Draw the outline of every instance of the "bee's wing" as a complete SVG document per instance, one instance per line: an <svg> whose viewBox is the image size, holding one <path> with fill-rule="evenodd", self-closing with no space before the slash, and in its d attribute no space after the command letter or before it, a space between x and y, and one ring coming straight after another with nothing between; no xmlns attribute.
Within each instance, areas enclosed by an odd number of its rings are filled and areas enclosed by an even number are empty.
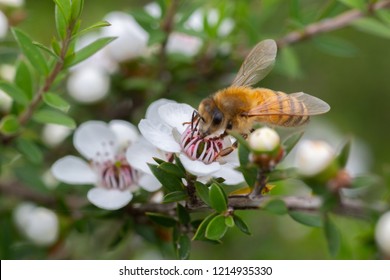
<svg viewBox="0 0 390 280"><path fill-rule="evenodd" d="M275 41L271 39L267 39L260 42L253 48L246 58L241 67L237 75L232 83L232 86L251 86L255 84L264 78L271 70L273 66L276 56L277 50L277 46Z"/></svg>
<svg viewBox="0 0 390 280"><path fill-rule="evenodd" d="M308 116L322 114L327 112L330 110L330 106L325 102L318 98L302 92L287 94L276 92L276 94L266 99L263 103L244 114L246 116L257 116L278 115L301 116Z"/></svg>

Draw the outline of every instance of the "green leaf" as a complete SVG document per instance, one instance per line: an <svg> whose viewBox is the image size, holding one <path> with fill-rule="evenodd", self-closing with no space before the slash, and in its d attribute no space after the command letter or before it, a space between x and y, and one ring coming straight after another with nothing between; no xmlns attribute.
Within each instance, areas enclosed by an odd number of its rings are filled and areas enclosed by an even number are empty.
<svg viewBox="0 0 390 280"><path fill-rule="evenodd" d="M183 224L189 224L191 219L190 220L190 216L188 212L185 208L185 207L178 203L176 209L178 218L180 223Z"/></svg>
<svg viewBox="0 0 390 280"><path fill-rule="evenodd" d="M293 168L281 169L276 169L272 171L268 177L268 178L267 182L270 183L277 181L279 181L293 178L297 177L297 169L292 167Z"/></svg>
<svg viewBox="0 0 390 280"><path fill-rule="evenodd" d="M15 85L23 91L25 96L30 100L32 99L33 95L33 78L30 70L25 61L21 60L20 59L17 63L16 68L15 79L14 81Z"/></svg>
<svg viewBox="0 0 390 280"><path fill-rule="evenodd" d="M216 213L212 213L203 220L198 227L197 230L194 235L192 239L195 240L203 240L205 239L205 235L207 227L211 220L215 218L218 214Z"/></svg>
<svg viewBox="0 0 390 280"><path fill-rule="evenodd" d="M79 37L86 34L95 29L106 27L112 25L109 22L105 21L100 21L80 31L75 35L78 37Z"/></svg>
<svg viewBox="0 0 390 280"><path fill-rule="evenodd" d="M282 145L285 151L285 156L287 156L296 145L299 141L301 138L304 132L299 132L301 133L295 133L291 135L283 141Z"/></svg>
<svg viewBox="0 0 390 280"><path fill-rule="evenodd" d="M202 183L197 181L196 183L195 181L195 186L196 192L199 197L203 202L209 206L211 206L211 204L209 194L209 188L205 185Z"/></svg>
<svg viewBox="0 0 390 280"><path fill-rule="evenodd" d="M148 164L149 167L154 175L160 182L166 190L168 192L183 191L184 187L182 182L181 179L172 174L167 172L159 167L159 166L151 164Z"/></svg>
<svg viewBox="0 0 390 280"><path fill-rule="evenodd" d="M225 219L225 223L227 227L234 227L234 225L235 225L233 216L226 216Z"/></svg>
<svg viewBox="0 0 390 280"><path fill-rule="evenodd" d="M351 8L362 10L365 10L367 6L367 4L365 0L338 0L338 1L347 6Z"/></svg>
<svg viewBox="0 0 390 280"><path fill-rule="evenodd" d="M224 236L227 231L228 228L225 223L225 217L222 215L218 215L211 220L207 226L205 234L205 237L212 240L219 240Z"/></svg>
<svg viewBox="0 0 390 280"><path fill-rule="evenodd" d="M81 15L83 8L84 4L84 0L72 0L71 7L71 19L76 20L74 19L78 19Z"/></svg>
<svg viewBox="0 0 390 280"><path fill-rule="evenodd" d="M4 117L3 117L0 122L0 129L1 133L7 135L11 135L16 133L19 131L20 125L18 120L16 116L14 115L8 115Z"/></svg>
<svg viewBox="0 0 390 280"><path fill-rule="evenodd" d="M373 35L382 37L388 39L390 38L390 27L384 24L378 20L373 18L362 18L352 22L352 26L359 30Z"/></svg>
<svg viewBox="0 0 390 280"><path fill-rule="evenodd" d="M238 154L239 158L240 166L238 169L243 175L246 182L249 186L253 186L255 184L257 175L257 168L254 166L250 165L249 157L250 153L250 152L249 148L244 145L239 144L238 149Z"/></svg>
<svg viewBox="0 0 390 280"><path fill-rule="evenodd" d="M177 244L177 254L180 260L186 260L189 258L191 249L191 242L190 238L186 235L182 234L179 238Z"/></svg>
<svg viewBox="0 0 390 280"><path fill-rule="evenodd" d="M55 54L59 57L61 54L61 46L59 42L54 38L53 37L51 44L53 50Z"/></svg>
<svg viewBox="0 0 390 280"><path fill-rule="evenodd" d="M30 161L37 164L42 162L43 161L43 157L42 152L38 147L36 144L29 140L22 138L18 138L16 144L18 150Z"/></svg>
<svg viewBox="0 0 390 280"><path fill-rule="evenodd" d="M300 223L308 226L315 227L322 227L322 220L320 216L318 215L305 213L300 211L289 211L289 214L291 218Z"/></svg>
<svg viewBox="0 0 390 280"><path fill-rule="evenodd" d="M174 191L165 195L163 199L163 203L169 203L181 201L186 200L188 196L187 195L185 191Z"/></svg>
<svg viewBox="0 0 390 280"><path fill-rule="evenodd" d="M34 41L33 40L33 44L50 55L57 60L60 60L60 58L54 51L42 44L38 42Z"/></svg>
<svg viewBox="0 0 390 280"><path fill-rule="evenodd" d="M28 104L29 100L25 92L17 86L8 82L2 81L0 81L0 89L3 91L13 99L13 101L17 103L22 105L26 105Z"/></svg>
<svg viewBox="0 0 390 280"><path fill-rule="evenodd" d="M378 10L377 9L376 14L382 21L388 25L390 25L390 12L389 10L385 10L381 9L383 10Z"/></svg>
<svg viewBox="0 0 390 280"><path fill-rule="evenodd" d="M348 161L351 148L352 142L351 138L349 138L345 143L341 149L340 153L338 154L337 159L338 162L341 167L345 167Z"/></svg>
<svg viewBox="0 0 390 280"><path fill-rule="evenodd" d="M245 138L239 133L234 131L230 131L229 134L235 138L239 144L244 146L249 150L250 150L249 145Z"/></svg>
<svg viewBox="0 0 390 280"><path fill-rule="evenodd" d="M331 220L329 216L326 216L324 222L324 230L325 234L328 244L328 248L331 256L334 257L336 256L340 249L340 245L341 241L340 234L337 228Z"/></svg>
<svg viewBox="0 0 390 280"><path fill-rule="evenodd" d="M43 95L43 101L49 106L53 108L58 109L66 113L69 110L70 106L71 105L57 94L52 93L48 92Z"/></svg>
<svg viewBox="0 0 390 280"><path fill-rule="evenodd" d="M267 203L264 209L269 212L278 215L283 215L288 213L288 210L285 203L282 200L278 199L274 199Z"/></svg>
<svg viewBox="0 0 390 280"><path fill-rule="evenodd" d="M382 179L378 176L369 174L371 175L361 175L353 178L353 180L351 184L353 188L369 188L374 186L379 185L382 183Z"/></svg>
<svg viewBox="0 0 390 280"><path fill-rule="evenodd" d="M226 211L227 209L227 198L225 193L222 188L218 185L214 183L210 186L209 194L210 200L210 206L218 212L220 213Z"/></svg>
<svg viewBox="0 0 390 280"><path fill-rule="evenodd" d="M49 69L45 58L40 51L40 49L35 45L33 43L29 36L20 30L16 28L12 28L12 32L17 42L23 53L29 61L33 67L37 69L41 74L43 74L47 75L49 71Z"/></svg>
<svg viewBox="0 0 390 280"><path fill-rule="evenodd" d="M67 58L65 62L65 66L68 67L75 65L88 58L104 47L115 39L117 38L115 37L104 37L106 38L102 38L98 39L92 43L85 47L81 49L73 55Z"/></svg>
<svg viewBox="0 0 390 280"><path fill-rule="evenodd" d="M174 164L169 162L164 162L160 164L159 167L160 168L165 171L173 175L174 175L179 178L185 178L186 175L181 168Z"/></svg>
<svg viewBox="0 0 390 280"><path fill-rule="evenodd" d="M55 8L55 19L56 29L58 34L61 39L65 39L67 30L67 25L68 25L65 15L64 17L64 12L60 5L56 5ZM59 2L59 1L54 0L54 1Z"/></svg>
<svg viewBox="0 0 390 280"><path fill-rule="evenodd" d="M154 222L162 226L167 227L172 227L176 225L177 223L177 221L171 217L170 216L166 216L162 214L158 213L151 213L149 212L145 214Z"/></svg>
<svg viewBox="0 0 390 280"><path fill-rule="evenodd" d="M33 119L37 122L46 124L49 123L63 125L72 129L76 128L76 124L74 120L68 116L58 111L55 111L47 109L43 109L38 111L33 114Z"/></svg>
<svg viewBox="0 0 390 280"><path fill-rule="evenodd" d="M245 222L243 221L241 217L240 217L236 214L233 215L234 222L238 229L242 232L248 235L251 235L249 228Z"/></svg>

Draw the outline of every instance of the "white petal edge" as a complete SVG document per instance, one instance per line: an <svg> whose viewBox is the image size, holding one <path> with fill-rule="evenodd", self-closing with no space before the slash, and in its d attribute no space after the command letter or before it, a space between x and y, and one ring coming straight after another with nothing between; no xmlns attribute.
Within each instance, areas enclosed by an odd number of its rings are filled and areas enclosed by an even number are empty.
<svg viewBox="0 0 390 280"><path fill-rule="evenodd" d="M214 162L210 164L206 164L201 161L197 160L193 160L181 153L179 157L185 169L194 175L199 176L204 176L212 174L219 170L221 166L218 162Z"/></svg>
<svg viewBox="0 0 390 280"><path fill-rule="evenodd" d="M97 181L97 176L90 167L87 162L78 157L72 156L65 156L54 163L51 168L52 175L58 180L70 184L95 184Z"/></svg>
<svg viewBox="0 0 390 280"><path fill-rule="evenodd" d="M137 127L130 123L126 121L120 120L114 120L110 121L109 126L109 127L111 131L113 131L117 138L119 145L122 147L130 145L136 141L137 141L140 136L140 134L138 131Z"/></svg>
<svg viewBox="0 0 390 280"><path fill-rule="evenodd" d="M159 107L160 107L163 105L171 103L176 103L176 101L171 100L162 98L164 99L159 99L151 103L147 109L146 113L145 118L155 123L163 122L158 112Z"/></svg>
<svg viewBox="0 0 390 280"><path fill-rule="evenodd" d="M75 147L79 152L81 154L89 160L95 158L99 154L104 154L108 153L112 158L117 148L117 141L116 136L113 131L111 131L106 123L98 121L89 121L80 125L75 132L73 142Z"/></svg>
<svg viewBox="0 0 390 280"><path fill-rule="evenodd" d="M148 142L149 141L152 145L163 151L170 152L180 152L181 148L178 142L176 142L172 134L172 130L167 125L154 123L146 119L140 121L138 126L142 134Z"/></svg>
<svg viewBox="0 0 390 280"><path fill-rule="evenodd" d="M234 170L234 166L230 164L222 164L220 169L211 175L213 175L213 177L220 177L225 179L224 183L228 185L235 185L244 182L244 178L241 172Z"/></svg>
<svg viewBox="0 0 390 280"><path fill-rule="evenodd" d="M162 120L172 127L177 129L180 133L183 133L186 127L186 126L182 124L185 122L190 122L192 117L192 115L195 109L190 106L190 105L182 103L181 104L177 103L171 103L160 106L158 109L158 112Z"/></svg>
<svg viewBox="0 0 390 280"><path fill-rule="evenodd" d="M87 197L90 202L96 206L102 209L109 210L116 210L121 208L127 205L131 200L133 196L131 192L127 190L123 191L112 189L108 190L100 187L95 187L88 191Z"/></svg>
<svg viewBox="0 0 390 280"><path fill-rule="evenodd" d="M147 191L152 192L154 192L160 189L162 185L161 184L153 175L145 174L139 179L139 182L138 182L140 186L141 187Z"/></svg>
<svg viewBox="0 0 390 280"><path fill-rule="evenodd" d="M126 158L129 164L134 168L142 171L149 174L152 174L150 169L147 163L155 164L153 157L161 158L161 159L165 160L165 159L155 146L148 142L145 138L141 137L141 138L127 149L126 154Z"/></svg>

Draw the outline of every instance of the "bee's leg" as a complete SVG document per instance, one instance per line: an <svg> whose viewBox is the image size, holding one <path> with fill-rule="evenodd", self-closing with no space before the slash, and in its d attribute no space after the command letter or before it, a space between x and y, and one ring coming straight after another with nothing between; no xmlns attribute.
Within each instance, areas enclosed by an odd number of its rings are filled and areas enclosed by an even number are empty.
<svg viewBox="0 0 390 280"><path fill-rule="evenodd" d="M219 157L223 157L228 155L235 150L236 147L230 146L232 147L228 147L224 149L219 152L217 158Z"/></svg>

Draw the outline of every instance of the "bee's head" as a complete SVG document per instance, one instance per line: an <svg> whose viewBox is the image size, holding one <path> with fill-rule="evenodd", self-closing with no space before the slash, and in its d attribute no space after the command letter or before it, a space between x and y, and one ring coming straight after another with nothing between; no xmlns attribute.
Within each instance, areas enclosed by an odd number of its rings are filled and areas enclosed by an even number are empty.
<svg viewBox="0 0 390 280"><path fill-rule="evenodd" d="M226 121L224 115L218 107L213 99L209 97L203 100L200 104L198 110L199 116L201 119L199 123L199 130L200 134L204 137L211 135L215 136L219 136L220 134L224 133L226 125L225 124Z"/></svg>

